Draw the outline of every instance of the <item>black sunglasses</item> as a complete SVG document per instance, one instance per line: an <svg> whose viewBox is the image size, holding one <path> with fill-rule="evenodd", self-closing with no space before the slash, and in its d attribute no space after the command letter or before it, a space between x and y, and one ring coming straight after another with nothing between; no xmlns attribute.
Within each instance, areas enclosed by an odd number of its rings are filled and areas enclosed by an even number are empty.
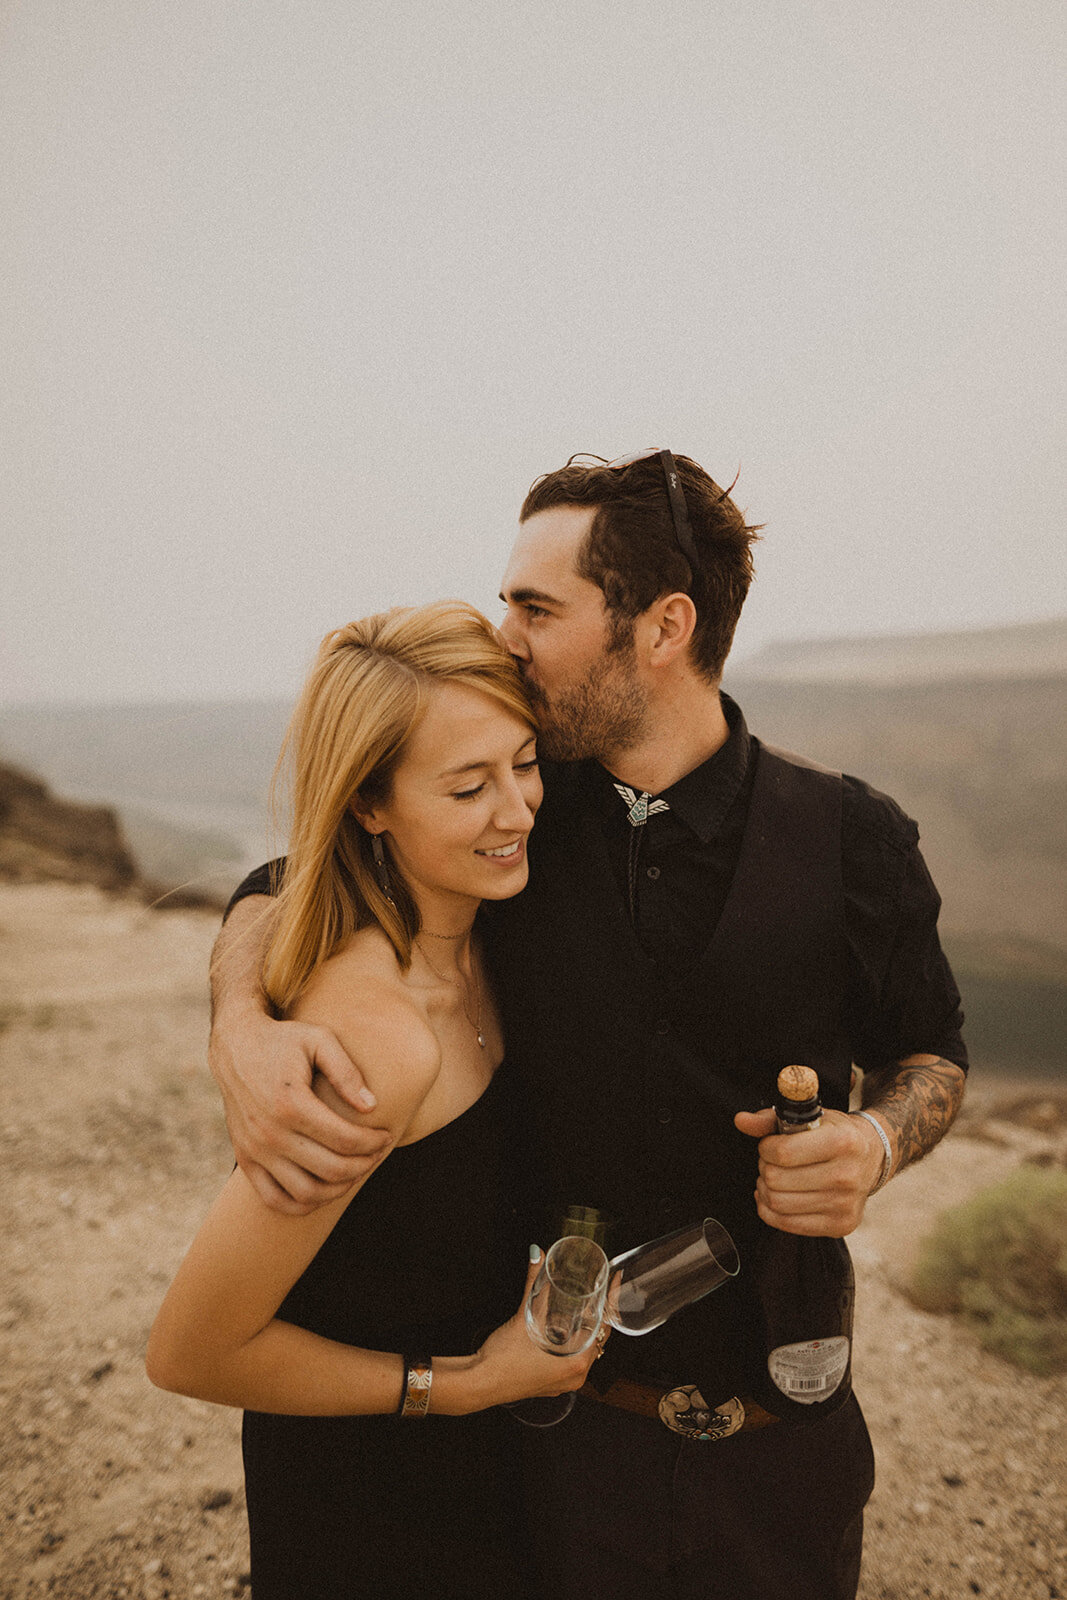
<svg viewBox="0 0 1067 1600"><path fill-rule="evenodd" d="M643 451L615 459L605 464L608 470L619 470L641 460L657 456L664 471L675 532L678 545L688 562L693 580L700 569L700 560L692 530L686 500L673 455L670 450L653 447Z"/></svg>

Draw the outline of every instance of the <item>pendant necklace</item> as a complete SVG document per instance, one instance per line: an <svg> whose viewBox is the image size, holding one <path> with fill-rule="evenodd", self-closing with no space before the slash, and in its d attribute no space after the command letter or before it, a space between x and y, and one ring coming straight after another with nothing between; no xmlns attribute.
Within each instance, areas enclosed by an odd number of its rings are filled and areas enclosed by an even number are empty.
<svg viewBox="0 0 1067 1600"><path fill-rule="evenodd" d="M478 1045L484 1050L486 1043L481 1026L481 997L476 958L472 950L472 968L475 990L476 1018L471 1018L467 1003L467 986L461 975L456 981L441 973L430 960L425 950L419 945L420 951L431 971L442 982L460 989L461 1006L465 1017L475 1033ZM430 935L432 937L447 938L452 936Z"/></svg>

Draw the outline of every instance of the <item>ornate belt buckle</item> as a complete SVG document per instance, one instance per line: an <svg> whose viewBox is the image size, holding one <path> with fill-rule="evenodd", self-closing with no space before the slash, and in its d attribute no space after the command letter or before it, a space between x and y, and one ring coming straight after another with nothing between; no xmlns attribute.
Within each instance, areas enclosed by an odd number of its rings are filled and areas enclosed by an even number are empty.
<svg viewBox="0 0 1067 1600"><path fill-rule="evenodd" d="M662 1397L658 1404L659 1417L671 1430L693 1441L715 1440L727 1437L741 1429L745 1418L744 1406L737 1396L725 1401L713 1408L709 1406L695 1385L681 1385L674 1388Z"/></svg>

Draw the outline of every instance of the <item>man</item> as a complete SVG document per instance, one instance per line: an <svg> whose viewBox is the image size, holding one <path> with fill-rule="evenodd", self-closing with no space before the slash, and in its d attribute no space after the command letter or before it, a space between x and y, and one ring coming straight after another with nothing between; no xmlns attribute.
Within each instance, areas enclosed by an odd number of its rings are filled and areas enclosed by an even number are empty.
<svg viewBox="0 0 1067 1600"><path fill-rule="evenodd" d="M868 786L760 746L718 684L750 580L753 527L695 462L659 450L615 463L575 461L537 481L527 498L503 587L505 635L541 717L546 795L530 850L530 886L493 913L488 935L510 1055L529 1085L531 1141L541 1165L547 1216L581 1204L610 1219L610 1254L712 1214L736 1236L743 1264L741 1278L642 1339L612 1339L590 1387L563 1426L525 1434L528 1489L548 1593L641 1600L716 1595L728 1600L847 1600L857 1586L863 1511L873 1480L869 1440L855 1398L808 1426L771 1419L749 1396L756 1374L758 1319L750 1270L762 1228L842 1238L858 1226L869 1193L940 1139L959 1107L966 1068L958 994L936 938L938 899L918 850L916 825ZM384 1153L374 1132L331 1119L309 1089L311 1061L359 1108L360 1079L330 1038L266 1019L255 997L255 945L242 937L248 910L238 905L216 954L217 1006L213 1056L238 1157L264 1197L294 1209L329 1199ZM776 1135L769 1105L778 1068L793 1062L817 1069L827 1110L820 1128L799 1140ZM657 1400L681 1388L743 1425L728 1437L698 1440L664 1426ZM863 1070L863 1114L847 1111L853 1063Z"/></svg>

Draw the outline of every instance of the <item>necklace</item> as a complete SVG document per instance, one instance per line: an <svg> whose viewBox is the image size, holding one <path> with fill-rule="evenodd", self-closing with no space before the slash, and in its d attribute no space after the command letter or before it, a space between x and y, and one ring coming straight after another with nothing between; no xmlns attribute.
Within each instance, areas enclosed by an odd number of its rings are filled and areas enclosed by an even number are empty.
<svg viewBox="0 0 1067 1600"><path fill-rule="evenodd" d="M472 1019L467 1004L467 986L461 977L455 980L440 972L429 958L425 950L419 945L420 952L430 969L440 981L460 990L461 1006L466 1020L474 1030L479 1047L485 1049L486 1043L481 1027L481 996L476 961L472 951L472 970L474 979L476 1015Z"/></svg>

